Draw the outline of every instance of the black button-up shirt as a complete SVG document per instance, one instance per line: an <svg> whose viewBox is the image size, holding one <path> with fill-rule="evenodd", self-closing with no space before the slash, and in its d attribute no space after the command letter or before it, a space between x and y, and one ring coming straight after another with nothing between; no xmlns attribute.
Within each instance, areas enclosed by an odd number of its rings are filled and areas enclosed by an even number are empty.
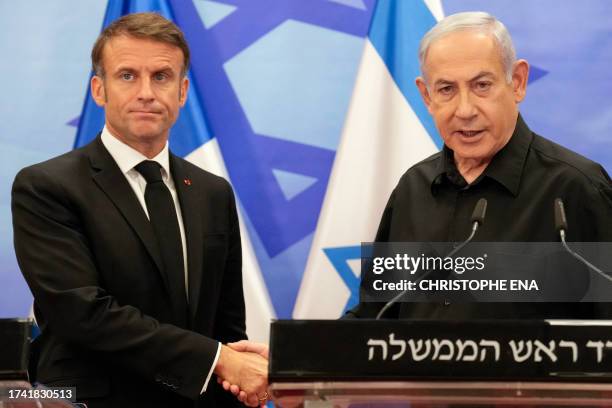
<svg viewBox="0 0 612 408"><path fill-rule="evenodd" d="M498 152L484 171L474 182L468 185L455 166L452 150L447 148L414 166L403 175L390 198L382 218L376 240L380 242L404 241L457 242L465 240L471 229L471 216L478 198L485 197L488 202L487 215L474 240L479 241L555 242L560 240L554 226L554 199L563 199L568 222L567 241L596 242L612 242L612 182L603 167L532 132L519 115L514 133L509 142Z"/></svg>
<svg viewBox="0 0 612 408"><path fill-rule="evenodd" d="M472 229L471 216L477 201L483 197L489 202L486 217L473 240L484 242L549 242L560 241L554 223L554 199L563 199L568 223L567 240L578 242L612 242L612 182L603 167L530 131L519 114L514 133L509 141L494 157L482 174L469 185L458 171L453 158L453 152L447 147L409 169L402 177L392 194L384 211L376 238L376 242L460 242L466 240ZM506 304L498 303L449 305L404 303L389 311L388 316L420 318L513 318L517 317L546 318L587 318L598 317L602 314L592 310L598 305L584 304ZM373 317L381 305L376 303L362 303L349 313L359 317Z"/></svg>

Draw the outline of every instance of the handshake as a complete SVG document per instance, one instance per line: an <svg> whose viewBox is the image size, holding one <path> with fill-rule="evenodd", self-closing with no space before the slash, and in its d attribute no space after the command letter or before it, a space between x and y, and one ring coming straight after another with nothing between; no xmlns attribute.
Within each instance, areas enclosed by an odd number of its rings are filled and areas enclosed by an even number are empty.
<svg viewBox="0 0 612 408"><path fill-rule="evenodd" d="M214 371L217 377L217 381L222 385L225 390L230 392L246 405L252 407L265 406L266 402L269 397L267 390L268 366L268 347L264 344L255 343L245 340L237 342L222 345L218 361Z"/></svg>

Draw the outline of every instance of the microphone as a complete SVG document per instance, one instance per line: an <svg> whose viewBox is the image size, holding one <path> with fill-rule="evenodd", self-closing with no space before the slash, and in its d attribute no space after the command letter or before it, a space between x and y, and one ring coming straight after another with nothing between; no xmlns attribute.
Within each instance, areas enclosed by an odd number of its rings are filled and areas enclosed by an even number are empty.
<svg viewBox="0 0 612 408"><path fill-rule="evenodd" d="M563 239L565 238L565 231L568 229L566 216L563 201L559 198L554 199L554 209L555 229L561 234Z"/></svg>
<svg viewBox="0 0 612 408"><path fill-rule="evenodd" d="M563 202L561 198L556 198L554 202L555 229L558 231L563 246L568 253L588 267L610 282L612 282L612 277L611 277L600 269L589 262L569 247L566 241L566 232L568 229L568 225Z"/></svg>
<svg viewBox="0 0 612 408"><path fill-rule="evenodd" d="M482 199L479 199L474 209L471 219L472 222L476 222L480 225L484 224L484 219L486 214L487 206L487 200L484 198L480 198Z"/></svg>
<svg viewBox="0 0 612 408"><path fill-rule="evenodd" d="M471 217L472 229L469 237L444 257L445 258L451 257L468 244L474 237L479 227L484 223L487 207L487 200L484 198L480 198L476 204ZM407 288L386 303L374 319L379 320L386 312L392 306L408 292ZM427 277L432 271L430 270L422 276L419 280L420 281Z"/></svg>
<svg viewBox="0 0 612 408"><path fill-rule="evenodd" d="M461 244L455 248L448 254L444 257L449 257L455 254L471 241L474 237L480 225L484 224L484 219L486 214L487 206L487 200L484 198L480 198L476 204L471 217L472 226L472 230L470 236ZM461 275L461 273L455 272Z"/></svg>

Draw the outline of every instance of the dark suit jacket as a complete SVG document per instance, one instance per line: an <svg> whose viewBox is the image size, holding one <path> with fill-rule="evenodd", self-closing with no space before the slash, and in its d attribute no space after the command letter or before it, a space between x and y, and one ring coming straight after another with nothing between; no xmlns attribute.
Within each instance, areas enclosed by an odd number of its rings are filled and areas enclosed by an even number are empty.
<svg viewBox="0 0 612 408"><path fill-rule="evenodd" d="M35 342L34 380L54 386L76 386L78 399L87 401L92 406L194 406L194 400L200 399L200 406L227 406L236 404L234 398L215 403L227 396L212 377L206 394L200 397L200 391L215 357L218 341L227 342L245 338L245 316L242 286L240 233L233 194L228 182L170 154L170 165L180 202L187 243L190 320L186 327L179 327L171 312L172 308L153 229L127 180L98 137L87 146L42 163L24 169L16 176L12 193L12 204L15 248L21 270L35 298L35 313L42 332Z"/></svg>

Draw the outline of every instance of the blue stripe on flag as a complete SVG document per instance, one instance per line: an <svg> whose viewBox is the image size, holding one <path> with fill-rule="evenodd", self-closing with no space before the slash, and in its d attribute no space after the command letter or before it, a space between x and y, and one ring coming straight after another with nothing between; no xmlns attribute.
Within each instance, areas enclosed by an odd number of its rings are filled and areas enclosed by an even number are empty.
<svg viewBox="0 0 612 408"><path fill-rule="evenodd" d="M436 20L423 0L378 0L370 26L369 37L371 42L383 60L395 82L435 144L441 149L443 143L438 133L432 118L422 100L414 81L416 77L420 75L418 60L418 49L420 40L432 26L436 24Z"/></svg>

